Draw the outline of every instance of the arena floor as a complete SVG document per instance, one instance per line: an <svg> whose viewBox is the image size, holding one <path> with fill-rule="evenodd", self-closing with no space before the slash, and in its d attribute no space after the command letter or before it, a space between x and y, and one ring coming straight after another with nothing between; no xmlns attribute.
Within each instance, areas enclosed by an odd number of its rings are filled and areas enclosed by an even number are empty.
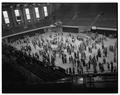
<svg viewBox="0 0 120 95"><path fill-rule="evenodd" d="M111 52L109 49L109 47L110 45L115 46L115 44L117 41L117 39L116 38L112 38L106 37L101 34L100 33L94 41L93 39L91 38L95 36L95 33L69 33L65 32L63 33L47 32L47 33L39 35L40 34L36 34L36 36L32 37L28 37L28 38L30 41L29 45L31 46L32 50L31 55L37 53L39 53L39 51L43 50L43 47L39 48L41 47L39 47L37 45L35 49L33 45L32 44L32 40L36 38L37 36L40 40L42 38L45 42L44 44L48 44L46 43L47 41L51 42L49 41L54 41L58 42L56 44L51 44L50 42L52 49L56 50L58 48L58 44L61 40L62 39L64 44L69 45L70 42L74 47L75 47L74 52L77 52L78 48L79 45L82 44L82 40L78 40L77 37L80 36L78 37L84 40L84 41L89 40L89 42L86 49L85 54L86 54L86 58L85 62L88 63L90 54L93 57L98 54L97 53L98 49L100 49L102 53L102 56L99 58L98 59L97 64L98 65L98 62L103 63L103 60L105 58L106 59L106 63L108 62L111 63L109 62L114 62L114 63L113 64L116 69L117 67L117 61L115 62L114 61L114 52ZM74 53L70 53L72 54L70 55L68 54L66 49L63 50L63 51L67 56L67 63L63 64L62 59L62 58L59 53L56 53L55 64L55 66L58 66L64 68L69 75L69 69L66 68L70 68L73 69L73 66L75 70L75 74L78 74L77 69L77 64L74 67L73 65L73 64L69 62L69 57L72 56L74 59ZM88 50L88 47L92 47L92 45L100 38L104 38L103 42L104 43L104 47L106 47L108 51L108 56L106 58L104 57L103 51L102 47L102 43L100 43L96 44L96 48L94 48L93 47L92 52L91 54ZM83 73L92 73L94 72L93 65L91 65L89 70L88 71L86 67L83 67ZM21 46L25 46L26 44L26 43L21 44L17 44L17 40L16 42L12 43L12 46L16 47L19 51L21 48ZM108 68L107 64L106 64L104 64L105 73L108 72L110 72L110 70L108 70ZM74 37L75 41L73 43L72 41L72 37ZM42 56L41 57L40 55L39 60L42 61ZM100 72L99 68L98 67L99 66L97 66L97 70L99 72ZM79 59L81 58L81 54L79 54ZM67 39L69 43L66 43L66 39ZM50 56L52 52L49 52ZM116 55L116 60L117 60L117 56ZM116 52L117 54L117 50L116 48Z"/></svg>

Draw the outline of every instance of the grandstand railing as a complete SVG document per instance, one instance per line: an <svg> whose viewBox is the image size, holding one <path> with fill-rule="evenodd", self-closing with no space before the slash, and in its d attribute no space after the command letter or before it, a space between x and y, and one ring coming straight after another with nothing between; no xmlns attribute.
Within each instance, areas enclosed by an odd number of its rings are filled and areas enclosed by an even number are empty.
<svg viewBox="0 0 120 95"><path fill-rule="evenodd" d="M99 30L112 31L117 31L117 28L113 28L101 27L91 26L93 27L85 26L72 26L66 25L62 25L63 32L70 32L72 31L72 33L76 33L81 32L93 30ZM34 29L28 30L14 34L9 35L1 37L3 38L1 39L9 38L7 37L12 37L17 35L24 34L35 31L39 30L44 29L54 28L56 26L53 26L49 25L51 26L46 26ZM68 31L66 31L66 30L67 30Z"/></svg>

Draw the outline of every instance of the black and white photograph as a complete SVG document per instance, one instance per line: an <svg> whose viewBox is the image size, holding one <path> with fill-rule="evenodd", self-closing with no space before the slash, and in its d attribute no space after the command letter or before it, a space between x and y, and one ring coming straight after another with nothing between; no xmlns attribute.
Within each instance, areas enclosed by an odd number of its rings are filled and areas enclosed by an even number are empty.
<svg viewBox="0 0 120 95"><path fill-rule="evenodd" d="M3 94L8 93L114 93L118 94L118 2L70 2L33 2L11 2L1 2L1 49L2 47L1 56L2 64L1 68L2 76L2 90L1 88Z"/></svg>

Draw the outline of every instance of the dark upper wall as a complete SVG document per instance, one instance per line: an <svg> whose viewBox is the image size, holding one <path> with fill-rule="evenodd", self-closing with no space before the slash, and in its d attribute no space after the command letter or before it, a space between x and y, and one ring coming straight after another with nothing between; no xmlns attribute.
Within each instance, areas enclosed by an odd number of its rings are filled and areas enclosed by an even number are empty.
<svg viewBox="0 0 120 95"><path fill-rule="evenodd" d="M112 27L117 28L117 22L118 17L117 8L117 3L41 3L43 4L39 3L2 3L2 10L7 10L9 15L10 21L11 22L9 26L7 26L4 22L3 16L2 19L2 36L4 36L17 33L23 31L32 29L44 26L50 25L50 24L55 22L58 19L62 21L64 25L75 25L80 26L78 25L84 26L88 26L94 21L96 16L101 13L103 13L103 14L93 25L101 27ZM20 24L17 23L15 17L14 10L18 8L20 10L21 18L22 20ZM25 14L24 8L26 8L26 7L30 9L30 14L32 18L29 23L27 20ZM40 15L41 17L40 19L36 19L35 17L35 13L33 9L36 6L38 6L40 11ZM43 6L47 6L48 8L48 12L49 16L48 17L44 17Z"/></svg>
<svg viewBox="0 0 120 95"><path fill-rule="evenodd" d="M75 4L77 3L71 4L72 3L68 3L66 4L62 4L61 8L62 9L57 12L59 13L56 13L56 16L63 21L63 24L70 25L81 25L85 26L83 25L87 26L91 24L95 19L98 14L102 13L103 15L100 17L99 18L93 25L101 27L109 27L113 28L111 27L117 28L118 16L118 10L117 3L79 3Z"/></svg>
<svg viewBox="0 0 120 95"><path fill-rule="evenodd" d="M53 4L41 3L43 4L37 3L2 3L2 11L6 11L8 12L9 20L10 18L10 22L9 26L7 23L6 25L2 14L2 36L6 36L8 35L17 33L23 31L33 29L44 26L50 25L52 23L52 19L50 19L51 15L53 12L54 11L58 9L59 5L58 3L57 6L58 7L51 5ZM15 9L19 9L20 10L21 20L19 23L16 21L16 19L14 11ZM35 8L36 6L39 7L40 19L37 19L35 16L34 6ZM30 12L31 19L29 20L27 20L25 12L25 8L29 8ZM49 16L47 17L44 16L43 6L47 6Z"/></svg>

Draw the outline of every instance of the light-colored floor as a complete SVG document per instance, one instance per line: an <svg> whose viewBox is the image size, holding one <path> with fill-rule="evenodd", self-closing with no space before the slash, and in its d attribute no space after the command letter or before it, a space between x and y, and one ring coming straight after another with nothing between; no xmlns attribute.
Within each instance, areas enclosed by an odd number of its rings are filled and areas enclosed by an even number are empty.
<svg viewBox="0 0 120 95"><path fill-rule="evenodd" d="M96 44L97 49L93 48L92 51L92 53L89 53L88 48L89 47L93 46L92 45L92 43L93 43L96 41L91 39L91 35L90 35L83 33L71 33L71 35L73 35L76 40L75 41L73 44L70 36L69 38L69 33L63 33L63 34L62 36L60 32L58 36L58 33L50 32L47 33L39 35L37 35L38 38L42 38L41 37L45 40L45 43L43 44L47 44L46 41L46 39L50 41L51 40L55 39L56 37L57 41L60 41L62 37L63 39L63 43L67 45L66 41L65 43L66 39L75 46L75 51L74 49L75 53L78 49L78 46L83 42L78 40L76 38L79 34L79 38L80 37L84 39L84 41L89 40L90 43L89 44L87 47L87 48L86 52L85 50L86 58L85 62L87 63L89 60L89 55L93 56L92 57L97 54L97 50L100 48L101 51L103 51L102 49L102 45L100 44ZM63 68L64 68L66 71L68 67L69 68L73 69L73 64L69 62L69 56L71 56L72 55L74 58L73 53L71 55L69 55L66 51L66 49L64 49L64 52L67 56L67 63L63 64L62 61L61 55L60 57L58 52L56 55L55 64L55 65ZM109 47L110 45L114 46L116 41L118 40L116 39L106 37L106 40L104 40L104 46L107 47L108 51L108 56L106 57L106 61L110 63L112 61L113 63L114 57L114 53L110 51L109 52ZM35 37L29 37L30 42L29 45L31 46L32 50L31 55L35 53L38 53L39 55L38 51L42 51L43 49L43 47L41 47L41 48L36 45L36 50L32 44L31 40L32 41ZM19 51L21 48L21 46L26 46L26 44L18 44L15 42L11 44L13 45L12 46L16 47ZM103 54L102 52L102 57L98 59L97 65L98 65L99 62L101 62L102 64L103 60ZM108 68L106 63L104 66L105 72L111 72L107 70L109 69ZM94 65L91 65L89 70L87 71L92 72L94 71L93 66ZM77 71L77 69L78 67L76 63L76 66L74 66L75 70L75 74L79 73ZM57 45L52 45L50 46L55 49L59 46ZM85 74L86 72L86 67L83 67L83 70ZM42 56L40 54L39 57L40 55L39 60L43 61L42 60ZM104 36L99 34L98 38L97 39L101 37L101 38ZM117 63L114 62L114 65L117 69ZM98 66L97 66L97 70L98 72L100 71ZM80 55L79 58L80 60L81 58L81 54L78 55ZM51 39L50 37L51 34ZM50 52L49 55L51 54ZM56 35L57 33L57 37ZM116 58L117 60L117 57ZM68 72L69 74L69 71Z"/></svg>

